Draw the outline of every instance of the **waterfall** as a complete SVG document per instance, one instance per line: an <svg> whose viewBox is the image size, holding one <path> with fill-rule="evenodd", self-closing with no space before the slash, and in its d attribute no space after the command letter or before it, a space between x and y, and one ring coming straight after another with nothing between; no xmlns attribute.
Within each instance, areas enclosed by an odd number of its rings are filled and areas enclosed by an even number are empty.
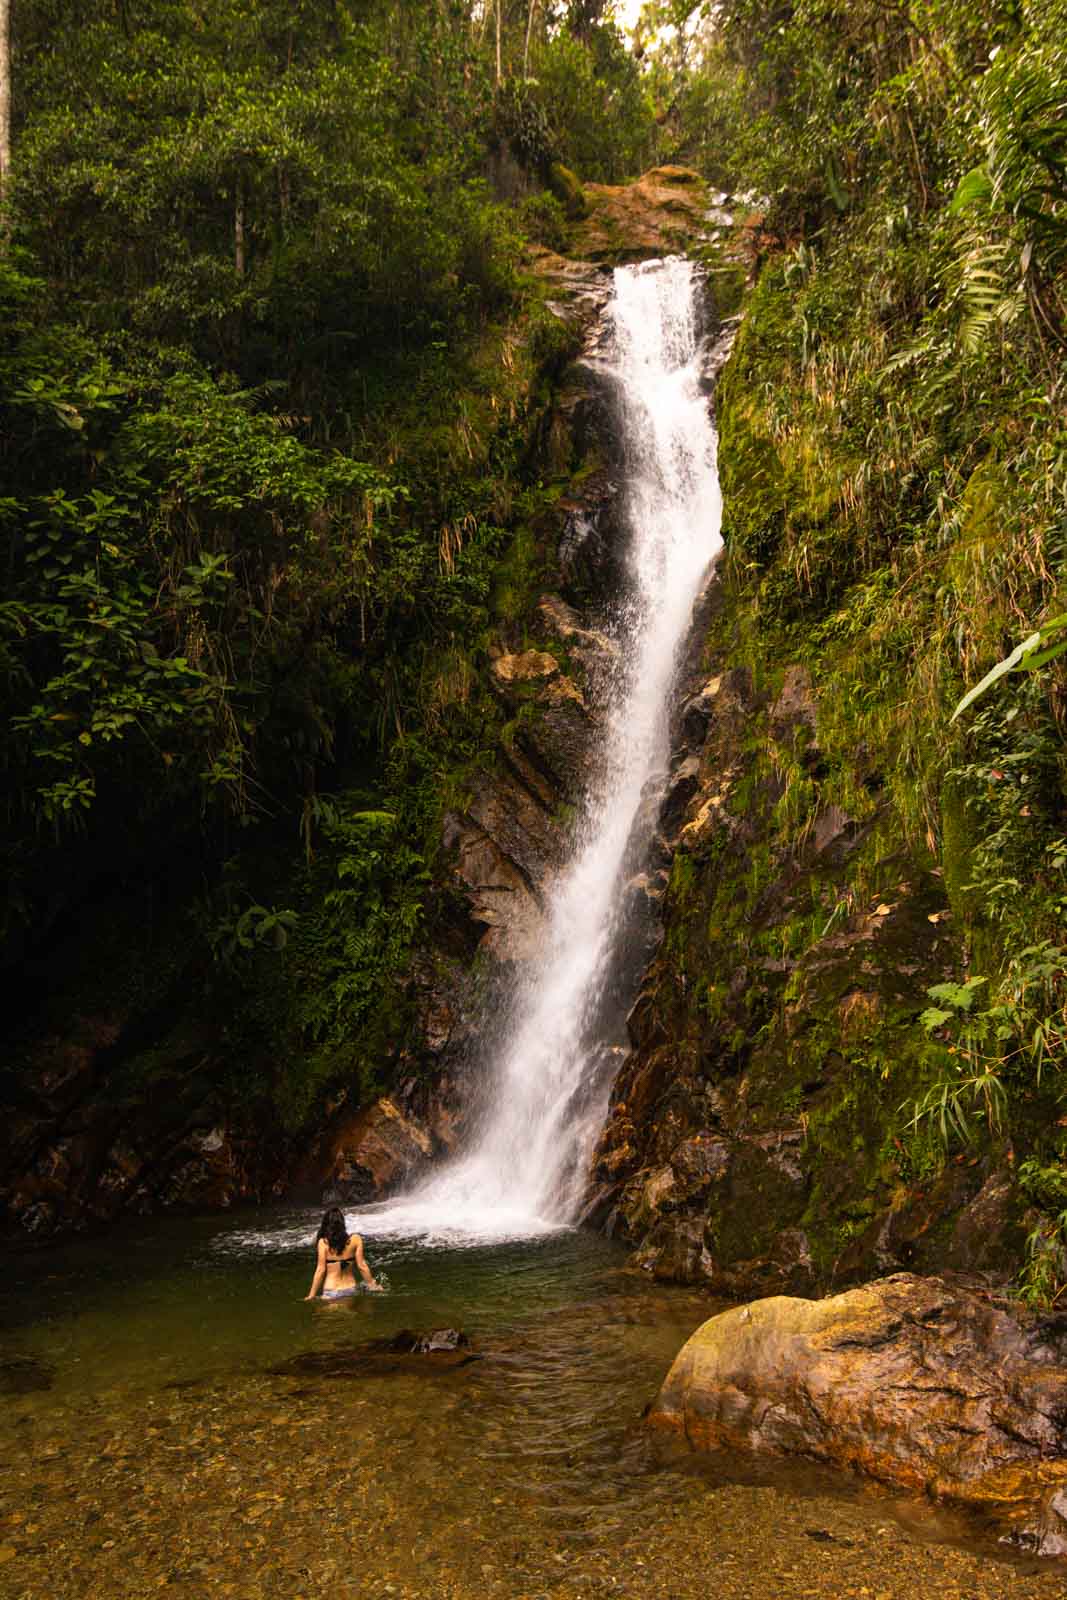
<svg viewBox="0 0 1067 1600"><path fill-rule="evenodd" d="M620 660L608 710L599 765L575 831L572 856L550 893L544 955L524 973L490 1071L490 1098L469 1150L367 1222L368 1229L490 1239L536 1233L572 1221L579 1207L592 1148L604 1120L611 1087L603 999L625 930L624 884L646 860L669 767L668 712L678 661L706 573L721 546L715 436L701 379L702 343L697 313L695 268L681 258L616 269L599 365L617 393L624 469L623 495L628 571L615 628Z"/></svg>

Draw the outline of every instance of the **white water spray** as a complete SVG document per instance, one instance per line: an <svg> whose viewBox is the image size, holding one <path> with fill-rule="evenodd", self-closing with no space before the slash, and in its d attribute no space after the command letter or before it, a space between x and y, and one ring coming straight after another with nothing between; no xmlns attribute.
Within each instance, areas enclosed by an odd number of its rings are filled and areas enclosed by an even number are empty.
<svg viewBox="0 0 1067 1600"><path fill-rule="evenodd" d="M544 1232L572 1221L579 1207L593 1145L603 1123L609 1091L596 1024L622 924L621 905L624 880L645 859L667 772L669 697L704 576L721 546L715 436L700 379L701 346L696 317L694 268L682 259L616 269L608 311L609 349L598 364L614 379L621 409L629 579L616 630L622 663L614 686L600 763L577 829L573 857L551 892L544 956L525 974L491 1076L491 1097L472 1148L415 1190L366 1217L374 1234L423 1233L448 1241L500 1239Z"/></svg>

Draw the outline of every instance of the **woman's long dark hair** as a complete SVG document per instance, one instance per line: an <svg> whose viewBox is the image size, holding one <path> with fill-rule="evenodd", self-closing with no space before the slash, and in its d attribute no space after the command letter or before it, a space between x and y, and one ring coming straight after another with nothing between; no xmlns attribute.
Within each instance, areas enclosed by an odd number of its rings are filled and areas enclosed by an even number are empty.
<svg viewBox="0 0 1067 1600"><path fill-rule="evenodd" d="M324 1214L315 1242L324 1239L335 1255L341 1255L350 1238L346 1228L344 1215L338 1207L331 1207Z"/></svg>

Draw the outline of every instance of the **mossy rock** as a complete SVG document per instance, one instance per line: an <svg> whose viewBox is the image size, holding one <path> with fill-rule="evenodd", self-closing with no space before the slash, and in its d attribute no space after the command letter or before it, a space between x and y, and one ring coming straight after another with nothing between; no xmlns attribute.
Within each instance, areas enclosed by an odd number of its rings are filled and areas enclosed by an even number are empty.
<svg viewBox="0 0 1067 1600"><path fill-rule="evenodd" d="M548 176L548 188L562 206L567 219L571 221L585 220L589 213L589 206L581 184L574 172L560 162L553 162L549 169Z"/></svg>

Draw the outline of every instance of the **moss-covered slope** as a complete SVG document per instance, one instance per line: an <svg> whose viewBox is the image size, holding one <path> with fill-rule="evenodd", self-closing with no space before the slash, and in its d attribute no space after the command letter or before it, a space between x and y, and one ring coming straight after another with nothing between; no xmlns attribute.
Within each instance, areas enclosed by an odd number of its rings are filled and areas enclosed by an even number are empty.
<svg viewBox="0 0 1067 1600"><path fill-rule="evenodd" d="M1059 1271L1054 1179L1066 1150L1059 1115L1065 1049L1062 933L1065 809L1060 668L1012 680L954 724L950 716L960 693L1055 604L1063 579L1063 433L1057 421L1021 405L1034 352L1019 342L1019 366L987 359L982 380L968 360L946 361L938 378L891 360L883 310L935 243L885 254L873 218L854 218L818 253L801 246L766 257L717 396L726 546L704 664L709 677L683 714L692 753L676 778L666 938L631 1022L635 1045L601 1149L599 1206L639 1242L639 1258L656 1271L737 1289L811 1285L913 1263L1017 1272L1035 1294Z"/></svg>

